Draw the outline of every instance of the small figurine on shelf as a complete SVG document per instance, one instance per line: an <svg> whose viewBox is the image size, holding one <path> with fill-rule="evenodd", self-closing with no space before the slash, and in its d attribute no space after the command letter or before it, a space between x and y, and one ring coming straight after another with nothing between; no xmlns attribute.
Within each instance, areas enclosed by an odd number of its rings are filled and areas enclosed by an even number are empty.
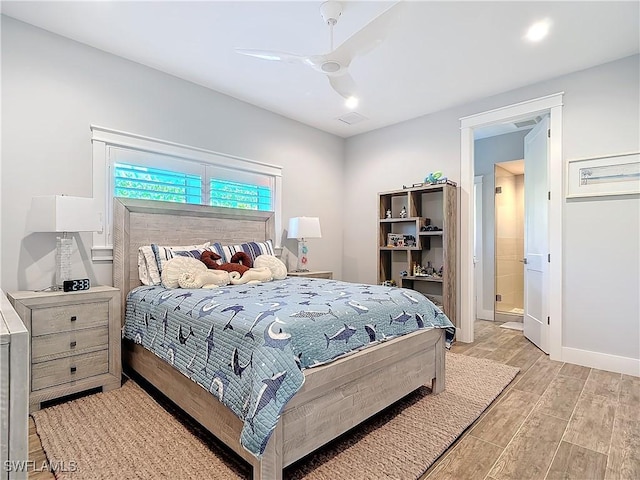
<svg viewBox="0 0 640 480"><path fill-rule="evenodd" d="M427 264L426 270L426 274L430 276L433 275L434 271L434 269L431 263L431 261L428 261Z"/></svg>
<svg viewBox="0 0 640 480"><path fill-rule="evenodd" d="M411 235L404 235L404 246L409 247L415 247L416 245L416 241L415 236Z"/></svg>
<svg viewBox="0 0 640 480"><path fill-rule="evenodd" d="M443 175L441 171L437 171L435 172L429 173L425 178L425 183L430 184L446 183L447 179L447 177L443 177Z"/></svg>
<svg viewBox="0 0 640 480"><path fill-rule="evenodd" d="M392 214L391 209L387 209L386 212L386 218L388 219L392 218Z"/></svg>
<svg viewBox="0 0 640 480"><path fill-rule="evenodd" d="M407 216L407 211L405 206L403 206L400 212L400 218L406 218Z"/></svg>

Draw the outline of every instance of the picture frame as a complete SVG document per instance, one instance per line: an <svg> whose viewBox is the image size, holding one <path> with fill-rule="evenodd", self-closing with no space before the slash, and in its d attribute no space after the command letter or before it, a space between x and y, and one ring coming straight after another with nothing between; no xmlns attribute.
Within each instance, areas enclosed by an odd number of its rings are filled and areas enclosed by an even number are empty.
<svg viewBox="0 0 640 480"><path fill-rule="evenodd" d="M640 193L640 152L635 152L582 159L568 160L567 165L567 171L566 198L573 198L618 195L636 194Z"/></svg>
<svg viewBox="0 0 640 480"><path fill-rule="evenodd" d="M404 236L403 234L393 233L388 233L387 236L387 246L390 247L404 247Z"/></svg>

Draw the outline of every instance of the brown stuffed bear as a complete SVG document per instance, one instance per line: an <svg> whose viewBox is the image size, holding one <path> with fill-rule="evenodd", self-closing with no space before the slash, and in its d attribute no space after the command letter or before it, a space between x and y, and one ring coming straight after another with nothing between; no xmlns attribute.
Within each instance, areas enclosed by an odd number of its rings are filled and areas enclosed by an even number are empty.
<svg viewBox="0 0 640 480"><path fill-rule="evenodd" d="M222 257L216 253L211 251L204 251L201 256L200 260L210 269L219 270L223 270L229 272L238 272L241 276L252 267L252 261L248 254L244 252L238 252L233 255L230 263L217 264L217 260L221 259Z"/></svg>

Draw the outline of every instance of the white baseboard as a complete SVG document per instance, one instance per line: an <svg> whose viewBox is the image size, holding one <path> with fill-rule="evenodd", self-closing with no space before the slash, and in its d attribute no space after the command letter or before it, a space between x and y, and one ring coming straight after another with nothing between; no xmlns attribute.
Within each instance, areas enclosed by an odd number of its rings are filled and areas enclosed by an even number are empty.
<svg viewBox="0 0 640 480"><path fill-rule="evenodd" d="M561 357L561 361L593 368L640 377L640 359L625 357L566 347L562 347Z"/></svg>
<svg viewBox="0 0 640 480"><path fill-rule="evenodd" d="M476 313L476 318L478 319L485 320L489 320L493 321L494 319L494 310L478 309Z"/></svg>

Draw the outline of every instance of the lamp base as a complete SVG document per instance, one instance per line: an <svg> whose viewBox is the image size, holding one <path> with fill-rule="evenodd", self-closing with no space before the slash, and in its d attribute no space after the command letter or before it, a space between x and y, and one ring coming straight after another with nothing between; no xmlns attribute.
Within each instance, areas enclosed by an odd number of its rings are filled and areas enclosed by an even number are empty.
<svg viewBox="0 0 640 480"><path fill-rule="evenodd" d="M306 267L308 263L308 256L307 258L308 250L305 240L301 239L298 244L298 252L297 261L296 272L303 272L310 271Z"/></svg>
<svg viewBox="0 0 640 480"><path fill-rule="evenodd" d="M71 256L73 244L73 239L64 236L57 238L56 247L56 286L58 290L63 290L63 282L71 279Z"/></svg>

